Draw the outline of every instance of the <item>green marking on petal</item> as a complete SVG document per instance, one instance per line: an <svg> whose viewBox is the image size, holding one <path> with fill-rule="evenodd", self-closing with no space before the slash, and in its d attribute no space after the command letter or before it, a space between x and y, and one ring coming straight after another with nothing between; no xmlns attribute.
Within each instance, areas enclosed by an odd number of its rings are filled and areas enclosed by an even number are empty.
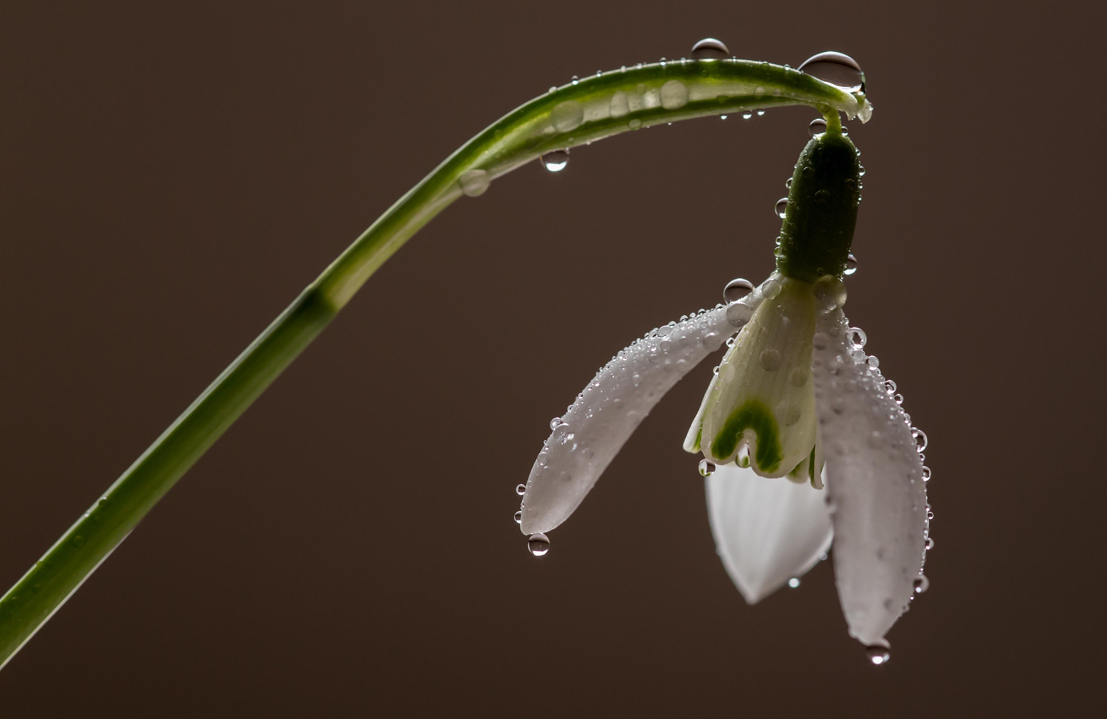
<svg viewBox="0 0 1107 719"><path fill-rule="evenodd" d="M757 444L755 457L758 469L766 473L776 472L783 457L779 437L779 431L777 422L768 406L760 400L750 398L730 414L721 430L716 436L711 446L713 455L717 457L727 457L734 453L746 429L751 429L757 434Z"/></svg>

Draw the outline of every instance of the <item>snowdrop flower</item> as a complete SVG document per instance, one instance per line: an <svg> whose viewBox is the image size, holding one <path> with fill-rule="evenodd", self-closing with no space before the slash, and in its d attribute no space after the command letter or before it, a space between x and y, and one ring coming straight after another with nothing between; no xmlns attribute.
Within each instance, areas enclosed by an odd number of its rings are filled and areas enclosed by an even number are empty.
<svg viewBox="0 0 1107 719"><path fill-rule="evenodd" d="M567 520L648 412L681 377L725 343L729 346L685 439L685 450L703 455L699 472L705 476L709 520L720 558L744 598L752 604L811 569L833 544L836 584L850 634L869 647L874 664L887 659L885 635L926 581L921 566L930 543L925 483L930 471L921 464L926 435L911 426L893 382L882 377L876 358L864 354L865 333L850 327L843 313L847 293L841 278L846 269L861 187L858 153L833 114L826 131L812 138L796 163L777 252L777 271L757 287L741 279L728 284L723 296L728 302L654 330L624 349L602 368L564 415L555 419L525 487L519 527L543 553L549 542L544 534Z"/></svg>

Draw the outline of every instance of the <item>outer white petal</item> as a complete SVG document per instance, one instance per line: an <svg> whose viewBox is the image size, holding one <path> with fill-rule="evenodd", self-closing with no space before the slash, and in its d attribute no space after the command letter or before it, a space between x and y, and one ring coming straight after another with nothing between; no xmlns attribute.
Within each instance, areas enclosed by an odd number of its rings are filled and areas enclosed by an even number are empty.
<svg viewBox="0 0 1107 719"><path fill-rule="evenodd" d="M926 536L926 500L921 462L911 430L902 410L886 392L884 378L866 363L864 354L849 345L847 321L840 309L820 317L814 341L813 371L816 384L816 404L826 464L826 483L832 505L835 540L834 560L838 592L851 635L867 645L885 645L884 635L906 608L924 560Z"/></svg>
<svg viewBox="0 0 1107 719"><path fill-rule="evenodd" d="M547 440L532 469L526 486L520 528L524 534L549 531L564 522L580 503L639 424L667 391L707 355L719 349L726 338L739 330L727 320L727 307L720 306L677 323L673 322L652 332L618 353L595 377L578 397ZM763 300L763 296L756 291L740 301L752 309Z"/></svg>
<svg viewBox="0 0 1107 719"><path fill-rule="evenodd" d="M765 478L748 469L729 464L720 466L705 480L709 518L718 553L730 576L747 602L753 604L782 586L789 578L801 576L811 569L831 544L833 531L825 500L826 492L783 478Z"/></svg>

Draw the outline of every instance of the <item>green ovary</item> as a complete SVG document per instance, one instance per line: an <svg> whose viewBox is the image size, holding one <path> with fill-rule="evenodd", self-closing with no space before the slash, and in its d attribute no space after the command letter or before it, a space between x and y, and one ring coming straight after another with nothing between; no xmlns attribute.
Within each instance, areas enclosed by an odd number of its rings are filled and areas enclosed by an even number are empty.
<svg viewBox="0 0 1107 719"><path fill-rule="evenodd" d="M748 399L740 406L731 412L722 429L716 436L711 446L712 454L717 457L729 457L736 449L746 429L751 429L757 434L756 452L755 456L757 467L762 472L771 473L776 471L783 457L777 422L773 414L765 403L756 399Z"/></svg>

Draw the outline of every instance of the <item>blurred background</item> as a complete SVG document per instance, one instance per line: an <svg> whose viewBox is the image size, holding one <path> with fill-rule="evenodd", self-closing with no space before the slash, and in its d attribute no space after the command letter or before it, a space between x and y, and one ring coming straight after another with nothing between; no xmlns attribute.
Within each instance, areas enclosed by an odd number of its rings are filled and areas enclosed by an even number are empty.
<svg viewBox="0 0 1107 719"><path fill-rule="evenodd" d="M831 48L860 61L876 111L869 125L848 124L867 170L847 309L928 437L935 546L925 567L931 586L891 632L892 662L875 668L847 633L828 562L754 607L745 605L714 553L696 459L679 447L716 362L705 361L656 408L541 559L530 556L511 514L549 425L613 353L653 327L719 301L727 280L767 276L779 220L773 213L815 111L776 109L759 118L702 119L620 136L576 151L558 175L531 164L448 209L380 270L333 324L212 449L0 675L0 711L11 716L187 717L396 715L583 716L734 714L851 717L1086 715L1104 666L1103 471L1103 180L1102 5L1061 3L577 2L556 3L3 3L0 24L0 583L7 589L238 353L371 221L464 141L513 107L578 75L687 54L696 39L717 36L739 57L793 65Z"/></svg>

